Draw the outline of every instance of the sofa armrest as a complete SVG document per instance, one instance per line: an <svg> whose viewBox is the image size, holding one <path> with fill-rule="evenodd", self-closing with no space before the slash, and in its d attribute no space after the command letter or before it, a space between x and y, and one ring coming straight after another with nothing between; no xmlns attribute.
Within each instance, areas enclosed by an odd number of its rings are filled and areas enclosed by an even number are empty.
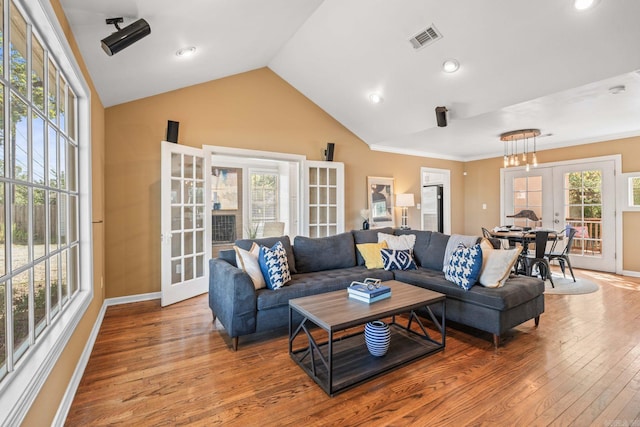
<svg viewBox="0 0 640 427"><path fill-rule="evenodd" d="M214 315L222 323L230 337L234 337L254 333L256 329L256 312L257 308L255 288L248 274L225 261L220 259L211 259L209 265L210 269L209 282L209 305Z"/></svg>

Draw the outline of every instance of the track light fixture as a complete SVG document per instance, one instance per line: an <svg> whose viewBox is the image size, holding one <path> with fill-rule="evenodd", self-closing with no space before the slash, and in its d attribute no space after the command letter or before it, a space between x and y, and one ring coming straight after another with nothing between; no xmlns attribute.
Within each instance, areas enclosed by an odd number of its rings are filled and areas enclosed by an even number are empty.
<svg viewBox="0 0 640 427"><path fill-rule="evenodd" d="M121 29L118 24L125 22L121 16L117 18L110 18L106 19L106 25L114 25L117 31L101 40L101 45L104 51L110 56L122 50L151 33L150 27L147 21L143 19L140 19Z"/></svg>

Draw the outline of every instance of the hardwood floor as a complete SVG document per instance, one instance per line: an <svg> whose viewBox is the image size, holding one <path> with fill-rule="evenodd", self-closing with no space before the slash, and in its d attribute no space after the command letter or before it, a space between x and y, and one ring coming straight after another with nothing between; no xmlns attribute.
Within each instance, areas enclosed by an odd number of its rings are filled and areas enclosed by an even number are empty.
<svg viewBox="0 0 640 427"><path fill-rule="evenodd" d="M288 356L286 331L240 339L238 352L230 350L230 339L218 323L212 324L206 295L160 309L159 300L109 307L66 422L68 426L123 425L234 425L243 426L290 425L396 425L427 426L431 425L580 426L640 426L640 279L587 271L576 271L576 276L589 277L602 287L598 292L584 295L546 295L546 308L537 329L532 320L507 333L500 348L494 350L490 335L458 326L447 325L446 349L331 398L326 395Z"/></svg>

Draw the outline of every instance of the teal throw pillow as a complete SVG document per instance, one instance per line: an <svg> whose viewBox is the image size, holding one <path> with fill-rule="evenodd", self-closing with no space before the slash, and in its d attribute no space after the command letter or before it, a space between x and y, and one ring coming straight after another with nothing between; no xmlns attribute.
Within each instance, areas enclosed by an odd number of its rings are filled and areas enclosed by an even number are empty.
<svg viewBox="0 0 640 427"><path fill-rule="evenodd" d="M463 245L459 245L450 258L448 263L444 269L445 278L459 286L465 290L469 290L477 281L481 272L482 262L482 250L479 244L468 248Z"/></svg>
<svg viewBox="0 0 640 427"><path fill-rule="evenodd" d="M271 249L261 245L258 258L260 269L264 277L268 289L276 290L282 287L291 279L286 252L282 243L278 241Z"/></svg>

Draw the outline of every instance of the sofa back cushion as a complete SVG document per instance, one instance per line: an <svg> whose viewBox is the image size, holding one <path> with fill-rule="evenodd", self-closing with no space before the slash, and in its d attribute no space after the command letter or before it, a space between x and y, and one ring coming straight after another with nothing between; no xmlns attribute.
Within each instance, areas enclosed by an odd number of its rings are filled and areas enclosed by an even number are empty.
<svg viewBox="0 0 640 427"><path fill-rule="evenodd" d="M416 236L416 238L413 250L413 254L414 259L418 265L423 266L427 263L428 265L427 256L427 252L431 237L432 233L431 231L415 230L407 230L398 229L394 230L394 235L401 235L412 234Z"/></svg>
<svg viewBox="0 0 640 427"><path fill-rule="evenodd" d="M355 244L372 243L378 243L378 233L393 234L393 228L389 227L384 228L365 230L351 230ZM365 265L365 261L360 253L356 253L357 265Z"/></svg>
<svg viewBox="0 0 640 427"><path fill-rule="evenodd" d="M236 240L235 245L245 250L250 251L254 242L259 245L271 248L279 241L281 242L286 253L290 273L296 273L296 267L295 260L289 236L281 236L279 237L272 237L256 239L242 239Z"/></svg>
<svg viewBox="0 0 640 427"><path fill-rule="evenodd" d="M336 235L319 238L310 238L302 236L297 236L294 238L293 251L295 257L296 269L297 273L306 273L343 268L348 268L356 266L356 253L353 235L349 232Z"/></svg>
<svg viewBox="0 0 640 427"><path fill-rule="evenodd" d="M419 259L420 265L426 268L442 271L444 256L449 238L451 236L437 232L432 232L428 245L419 252L417 243L414 251L416 259Z"/></svg>

